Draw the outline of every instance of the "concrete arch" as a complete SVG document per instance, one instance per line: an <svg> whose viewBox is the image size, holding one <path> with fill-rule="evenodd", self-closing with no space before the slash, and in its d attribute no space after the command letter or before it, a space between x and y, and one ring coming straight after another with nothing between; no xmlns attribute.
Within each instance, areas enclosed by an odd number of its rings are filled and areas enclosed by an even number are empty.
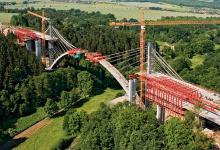
<svg viewBox="0 0 220 150"><path fill-rule="evenodd" d="M49 71L56 69L55 68L63 58L69 55L68 52L66 52L62 54L58 57L57 58L52 64L50 67L44 68Z"/></svg>
<svg viewBox="0 0 220 150"><path fill-rule="evenodd" d="M104 59L103 59L99 61L100 65L102 65L105 69L109 71L118 82L124 90L128 96L129 92L129 85L128 81L114 66L106 60ZM56 67L63 58L69 55L68 51L62 54L54 61L50 67L44 68L49 71L52 70L56 69Z"/></svg>

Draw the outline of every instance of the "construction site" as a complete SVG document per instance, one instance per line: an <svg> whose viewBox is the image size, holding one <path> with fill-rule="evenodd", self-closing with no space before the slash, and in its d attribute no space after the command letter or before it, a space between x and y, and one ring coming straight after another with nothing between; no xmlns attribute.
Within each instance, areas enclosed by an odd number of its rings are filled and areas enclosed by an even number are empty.
<svg viewBox="0 0 220 150"><path fill-rule="evenodd" d="M175 117L184 122L187 112L191 112L194 115L195 121L200 120L203 122L203 134L213 139L216 145L215 150L220 144L220 136L219 132L220 118L220 94L214 89L199 85L195 82L193 83L186 79L182 72L175 68L171 61L172 57L172 49L177 53L178 46L169 46L172 44L162 45L160 50L154 42L160 39L151 40L152 36L151 32L156 32L161 29L161 32L167 28L172 27L179 27L180 32L180 36L182 32L180 28L194 28L200 32L197 26L203 30L206 27L215 31L217 36L217 28L220 23L220 19L195 19L191 18L159 20L155 21L145 19L144 9L140 9L140 20L130 21L117 20L108 22L107 26L115 32L118 30L125 30L125 32L132 30L138 35L138 47L130 49L116 51L115 53L109 52L103 53L98 50L92 50L85 47L79 47L69 41L72 37L65 37L64 33L64 29L59 30L61 25L55 27L53 18L49 18L43 9L41 13L28 10L24 16L36 18L41 27L41 32L30 27L0 24L0 32L6 37L13 34L16 38L16 44L30 53L34 54L36 59L40 61L43 68L43 72L50 74L54 73L67 64L80 64L80 61L85 60L85 67L94 66L97 68L102 68L107 72L105 76L109 73L112 79L110 81L118 84L123 91L122 97L111 101L113 106L121 102L126 102L130 105L135 105L142 110L146 111L152 107L154 108L156 118L161 125L166 124ZM36 130L29 128L28 134L21 132L22 135L17 135L2 147L3 149L13 145L13 141L22 138L31 138L32 134L43 128L49 124L47 119L41 121L46 122L41 125L36 122L32 127L37 125ZM83 76L77 76L79 81L79 85L83 83ZM207 37L217 41L217 37L213 37L210 32ZM65 111L66 107L58 111L52 113L52 116L59 112ZM86 28L74 25L68 28ZM189 33L185 33L185 38L190 37ZM201 43L205 45L206 41L204 39ZM182 59L189 55L181 55ZM81 39L85 38L82 31ZM192 45L192 51L197 48ZM85 81L85 87L90 84ZM52 79L44 82L53 82ZM85 91L82 87L81 94ZM67 61L72 59L73 63ZM165 53L169 50L168 56ZM207 53L204 56L212 55ZM181 61L181 65L186 62ZM189 71L185 67L185 72ZM210 47L203 46L207 49ZM170 57L168 60L165 56ZM187 40L179 38L183 41ZM86 96L91 94L83 94ZM210 45L208 42L206 45ZM219 87L217 85L213 87ZM179 149L185 149L183 147ZM62 93L61 98L62 101Z"/></svg>

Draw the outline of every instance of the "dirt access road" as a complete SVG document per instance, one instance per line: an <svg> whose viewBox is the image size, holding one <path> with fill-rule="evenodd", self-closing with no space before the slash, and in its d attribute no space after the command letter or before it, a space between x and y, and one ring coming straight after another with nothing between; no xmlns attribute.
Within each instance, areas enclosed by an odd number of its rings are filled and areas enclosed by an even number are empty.
<svg viewBox="0 0 220 150"><path fill-rule="evenodd" d="M12 139L5 144L1 147L0 146L0 150L6 150L11 149L23 142L27 139L31 137L41 129L45 127L51 123L53 121L49 118L45 118L27 129L13 137L13 139Z"/></svg>

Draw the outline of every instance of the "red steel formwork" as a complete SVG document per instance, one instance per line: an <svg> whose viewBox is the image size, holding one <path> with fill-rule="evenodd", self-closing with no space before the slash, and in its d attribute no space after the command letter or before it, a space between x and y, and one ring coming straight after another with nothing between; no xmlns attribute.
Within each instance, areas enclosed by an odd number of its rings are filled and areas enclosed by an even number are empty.
<svg viewBox="0 0 220 150"><path fill-rule="evenodd" d="M147 75L149 76L140 77L141 80L145 80L146 84L146 94L145 94L147 99L156 103L161 106L165 107L167 111L171 113L171 115L178 116L183 116L184 114L183 102L187 102L204 109L210 112L214 113L218 110L220 110L220 109L219 105L213 103L203 98L202 98L201 94L197 89L192 86L183 83L171 78L164 75L159 76Z"/></svg>
<svg viewBox="0 0 220 150"><path fill-rule="evenodd" d="M79 48L73 48L75 49L71 49L67 51L67 52L69 56L73 56L76 55L76 54L81 52L81 49Z"/></svg>
<svg viewBox="0 0 220 150"><path fill-rule="evenodd" d="M106 61L107 57L102 55L101 53L97 52L93 53L89 52L84 54L86 55L85 56L87 59L88 60L93 63L96 64L98 64L100 60L101 60L105 59Z"/></svg>
<svg viewBox="0 0 220 150"><path fill-rule="evenodd" d="M29 39L34 39L35 40L39 39L39 38L36 33L35 33L31 30L23 28L20 28L16 29L15 33L18 39L20 44L24 44L25 41Z"/></svg>
<svg viewBox="0 0 220 150"><path fill-rule="evenodd" d="M201 93L196 89L192 86L182 83L168 77L164 76L160 77L160 79L163 83L165 85L168 87L171 87L175 89L177 93L183 94L187 96L187 99L184 100L194 105L204 109L211 112L215 113L218 109L219 111L220 109L219 105L218 105L203 98Z"/></svg>
<svg viewBox="0 0 220 150"><path fill-rule="evenodd" d="M174 116L180 117L184 116L183 101L184 98L185 100L185 96L177 93L173 90L168 89L168 88L159 82L159 78L153 77L147 77L145 78L146 84L146 99L150 100L156 103L161 106L165 107L166 111L170 112L168 113Z"/></svg>

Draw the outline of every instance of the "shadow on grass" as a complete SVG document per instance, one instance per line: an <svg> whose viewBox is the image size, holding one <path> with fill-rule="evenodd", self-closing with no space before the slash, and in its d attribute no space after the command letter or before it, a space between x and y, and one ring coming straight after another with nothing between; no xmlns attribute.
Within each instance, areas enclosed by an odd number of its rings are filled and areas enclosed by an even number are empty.
<svg viewBox="0 0 220 150"><path fill-rule="evenodd" d="M6 130L10 128L16 129L15 123L16 124L19 118L28 116L33 114L37 112L36 108L35 110L34 108L31 113L30 111L30 114L23 116L18 117L18 116L13 115L9 115L4 118L3 119L0 126L1 129ZM22 129L21 131L19 131L15 134L17 134L23 131Z"/></svg>
<svg viewBox="0 0 220 150"><path fill-rule="evenodd" d="M54 118L64 116L66 114L66 110L64 110L60 112L55 114L49 118Z"/></svg>
<svg viewBox="0 0 220 150"><path fill-rule="evenodd" d="M56 113L52 116L49 118L54 118L64 116L69 109L75 108L79 108L80 107L90 99L91 98L85 98L81 100L76 102L72 105L61 111L57 113Z"/></svg>
<svg viewBox="0 0 220 150"><path fill-rule="evenodd" d="M80 101L79 101L72 106L71 108L78 108L82 106L83 106L83 104L87 102L88 100L89 102L90 97L83 99Z"/></svg>
<svg viewBox="0 0 220 150"><path fill-rule="evenodd" d="M0 146L0 150L10 150L16 147L20 144L27 140L27 138L20 138L18 139L12 139L6 143L4 145Z"/></svg>

